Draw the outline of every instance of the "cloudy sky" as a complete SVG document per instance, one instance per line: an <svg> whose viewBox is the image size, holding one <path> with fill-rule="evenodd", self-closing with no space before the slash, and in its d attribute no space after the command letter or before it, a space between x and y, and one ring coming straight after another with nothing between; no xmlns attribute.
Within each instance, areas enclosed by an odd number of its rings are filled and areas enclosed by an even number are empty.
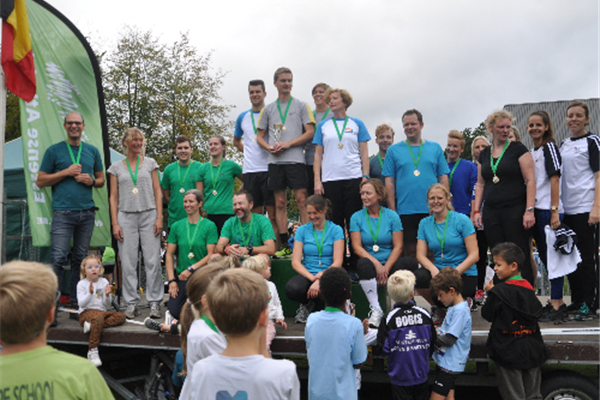
<svg viewBox="0 0 600 400"><path fill-rule="evenodd" d="M248 107L247 82L251 79L263 79L267 84L267 101L275 101L276 91L272 84L272 74L277 67L288 66L294 71L293 96L312 104L310 92L313 85L321 81L349 91L355 100L348 114L363 120L372 134L379 123L391 123L397 133L396 141L403 138L401 115L407 108L417 108L424 113L424 137L444 145L448 130L478 126L491 111L512 104L600 97L599 75L599 0L468 0L440 1L374 0L276 1L270 0L200 1L182 0L170 2L151 0L47 0L68 18L85 34L108 45L116 42L119 30L127 24L153 33L168 43L174 42L182 31L188 31L192 43L202 53L214 50L213 67L228 72L221 93L225 104L233 105L231 120ZM370 153L376 152L376 145L371 142Z"/></svg>

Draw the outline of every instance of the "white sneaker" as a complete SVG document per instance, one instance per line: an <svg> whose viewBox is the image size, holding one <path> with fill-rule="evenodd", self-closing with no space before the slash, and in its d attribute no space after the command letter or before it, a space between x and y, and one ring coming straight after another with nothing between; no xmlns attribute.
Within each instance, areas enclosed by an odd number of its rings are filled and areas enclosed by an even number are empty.
<svg viewBox="0 0 600 400"><path fill-rule="evenodd" d="M371 305L370 304L370 309L368 321L369 322L369 326L377 329L384 314L382 310Z"/></svg>
<svg viewBox="0 0 600 400"><path fill-rule="evenodd" d="M91 328L91 323L90 323L87 321L85 321L83 325L83 333L86 334L90 332Z"/></svg>
<svg viewBox="0 0 600 400"><path fill-rule="evenodd" d="M308 317L312 311L314 307L314 302L310 302L306 305L300 304L295 317L295 322L298 323L306 323Z"/></svg>
<svg viewBox="0 0 600 400"><path fill-rule="evenodd" d="M100 367L102 365L102 361L100 359L98 351L98 348L94 348L89 350L87 356L88 360L93 363L96 367Z"/></svg>
<svg viewBox="0 0 600 400"><path fill-rule="evenodd" d="M159 302L151 302L150 305L150 310L149 317L154 319L158 319L161 318L161 308Z"/></svg>

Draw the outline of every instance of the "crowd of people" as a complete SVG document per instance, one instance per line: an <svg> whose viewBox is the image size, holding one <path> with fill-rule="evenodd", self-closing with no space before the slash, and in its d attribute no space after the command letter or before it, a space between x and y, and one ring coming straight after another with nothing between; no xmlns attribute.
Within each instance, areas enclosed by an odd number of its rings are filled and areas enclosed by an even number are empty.
<svg viewBox="0 0 600 400"><path fill-rule="evenodd" d="M147 319L146 327L182 334L183 373L187 378L181 398L194 398L223 390L233 378L240 383L236 390L257 393L258 385L243 383L249 369L256 372L262 398L297 398L299 391L295 370L287 362L266 360L275 332L275 323L285 327L278 290L270 281L270 257L290 257L295 274L285 286L285 297L299 303L295 322L306 323L306 340L310 367L309 388L312 398L357 398L354 366L366 360L366 333L379 329L377 342L388 357L395 398L430 398L425 384L431 354L440 367L431 399L453 398L453 384L464 365L470 344L470 311L476 310L485 290L496 305L506 300L506 295L524 288L533 292L538 267L532 263L532 235L551 280L551 299L544 308L529 304L540 320L559 320L571 311L583 319L595 316L598 308L598 223L600 219L600 137L586 131L590 112L586 103L575 101L567 107L566 122L572 136L559 145L555 143L552 120L544 110L530 114L526 128L535 146L529 151L512 131L513 115L502 109L485 119L491 141L482 135L472 140L473 161L460 158L466 146L464 135L455 130L449 131L446 148L423 137L424 119L418 110L410 109L401 116L406 139L393 144L396 132L386 123L374 130L379 153L369 160L367 144L372 139L362 120L347 115L353 100L349 92L319 82L312 90L315 108L292 96L293 74L283 66L273 74L277 99L265 106L266 90L263 80L251 80L248 87L251 109L240 114L235 124L234 145L244 156L243 167L226 158L227 144L221 135L209 139L210 162L203 164L192 159L192 140L182 135L174 143L177 160L166 167L160 183L156 160L145 156L145 135L137 128L128 128L121 139L127 156L108 167L112 232L118 243L125 313L109 313L112 282L101 277L101 266L86 257L94 221L93 188L104 186L105 178L98 150L80 140L85 126L82 115L74 112L64 117L67 140L50 147L44 156L37 181L38 187L53 187L52 266L60 285L72 238L71 260L72 276L71 306L79 309L79 322L90 335L89 360L101 366L97 349L102 327L114 326L139 316L138 252L141 247L146 275L146 295L152 319L162 318L163 284L160 262L163 202L168 204L168 235L165 262L169 297L167 309L174 321L163 324ZM425 353L410 352L417 376L407 378L398 349L388 342L405 328L389 315L399 313L411 321L427 344ZM358 281L370 305L369 318L361 323L348 315L352 279ZM577 237L578 258L568 267L554 249L559 236ZM302 222L289 243L286 189L293 189ZM507 370L521 369L506 361L496 347L502 340L490 334L490 351ZM386 286L396 305L387 315L379 300L378 287ZM489 247L492 251L497 278L485 284ZM431 305L431 314L414 306L414 290ZM570 283L572 304L563 303L564 276ZM534 383L538 378L542 357L529 363ZM485 304L481 315L493 322L500 317ZM501 381L512 394L511 372L506 370ZM45 316L49 326L57 321L51 304ZM324 369L325 357L340 367L339 371ZM243 188L234 193L236 177L243 181ZM242 268L230 270L230 264L241 262ZM328 384L338 378L339 386Z"/></svg>

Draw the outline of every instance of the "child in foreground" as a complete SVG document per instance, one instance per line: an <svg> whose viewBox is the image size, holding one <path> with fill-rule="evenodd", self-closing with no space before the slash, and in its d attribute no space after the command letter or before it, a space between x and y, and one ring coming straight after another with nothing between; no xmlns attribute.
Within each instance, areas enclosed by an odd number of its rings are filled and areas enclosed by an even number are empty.
<svg viewBox="0 0 600 400"><path fill-rule="evenodd" d="M28 398L32 393L36 398L105 400L114 398L104 379L96 367L86 359L55 349L47 345L47 331L55 316L58 281L55 274L49 266L34 262L14 261L0 266L0 338L3 347L0 353L0 398Z"/></svg>
<svg viewBox="0 0 600 400"><path fill-rule="evenodd" d="M485 288L488 298L481 312L483 318L492 322L486 346L488 354L495 363L499 390L503 399L541 399L540 387L541 383L541 375L540 366L548 359L549 353L543 342L538 322L543 309L530 283L522 278L520 271L526 257L519 247L512 243L500 243L491 250L494 262L494 269L501 283L494 285L493 281L489 281Z"/></svg>
<svg viewBox="0 0 600 400"><path fill-rule="evenodd" d="M464 371L471 346L471 332L472 324L470 308L461 295L462 285L462 279L460 273L451 267L445 267L432 279L431 284L433 291L437 293L438 298L448 309L447 313L442 325L438 328L433 359L437 365L437 372L430 399L435 400L454 400L455 382L458 376Z"/></svg>
<svg viewBox="0 0 600 400"><path fill-rule="evenodd" d="M192 374L188 375L180 399L259 399L263 400L300 399L300 384L296 372L295 364L288 360L275 360L264 357L261 353L261 338L265 333L267 324L269 295L267 286L262 278L254 272L244 269L229 269L215 278L208 289L206 300L216 323L227 336L228 340L226 349L220 354L213 355L196 363Z"/></svg>
<svg viewBox="0 0 600 400"><path fill-rule="evenodd" d="M429 359L433 352L433 345L436 340L436 331L429 313L423 308L416 306L414 299L414 287L416 278L413 273L407 270L399 270L390 276L387 283L387 290L394 303L394 309L385 315L379 327L377 341L383 355L388 357L388 373L391 379L393 400L429 400L429 387L428 383L429 365Z"/></svg>
<svg viewBox="0 0 600 400"><path fill-rule="evenodd" d="M242 264L242 267L258 273L263 277L265 282L268 285L270 297L268 308L269 312L269 317L266 332L266 343L267 349L270 353L270 346L276 335L276 331L275 324L278 324L287 329L287 324L285 323L281 301L279 297L277 289L274 283L268 280L271 276L271 261L269 255L261 254L247 258Z"/></svg>
<svg viewBox="0 0 600 400"><path fill-rule="evenodd" d="M111 294L112 286L105 278L101 277L104 272L104 268L95 256L88 256L81 262L80 276L81 280L77 283L77 299L79 307L79 322L83 329L84 334L90 332L89 343L89 350L86 358L99 368L102 364L98 351L98 347L102 333L103 328L118 326L125 323L126 317L123 312L110 312L106 309L111 306L112 296Z"/></svg>
<svg viewBox="0 0 600 400"><path fill-rule="evenodd" d="M364 335L364 329L360 320L345 313L347 301L351 296L351 281L347 272L343 268L331 267L323 272L320 281L320 290L326 306L325 310L311 314L308 318L305 331L305 336L309 368L309 399L314 400L322 399L327 400L348 400L357 399L358 395L357 391L355 369L366 360L368 353Z"/></svg>

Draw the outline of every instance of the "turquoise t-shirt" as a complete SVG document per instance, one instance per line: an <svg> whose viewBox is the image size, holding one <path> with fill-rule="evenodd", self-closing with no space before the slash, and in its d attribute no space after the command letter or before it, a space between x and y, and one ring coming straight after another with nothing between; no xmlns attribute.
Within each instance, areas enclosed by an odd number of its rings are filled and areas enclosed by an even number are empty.
<svg viewBox="0 0 600 400"><path fill-rule="evenodd" d="M204 164L198 171L197 181L202 181L204 184L204 192L205 202L203 207L209 215L224 214L233 214L233 201L234 185L235 177L242 175L242 167L230 160L222 159L221 164L215 167L210 161ZM215 190L217 194L213 194Z"/></svg>
<svg viewBox="0 0 600 400"><path fill-rule="evenodd" d="M420 222L418 230L417 239L425 241L434 254L434 265L440 269L447 267L455 268L467 258L468 254L465 244L464 238L475 233L475 229L469 218L465 215L452 211L448 211L448 218L449 218L444 249L444 260L441 259L441 246L435 230L436 228L440 238L443 237L444 227L445 223L435 223L433 215L428 216ZM478 271L475 263L463 274L470 276L476 276Z"/></svg>
<svg viewBox="0 0 600 400"><path fill-rule="evenodd" d="M358 211L352 215L350 223L350 232L360 232L362 245L365 250L383 264L386 263L393 249L393 233L404 230L401 221L397 213L385 207L381 207L381 224L379 228L379 233L377 239L377 244L379 247L379 251L374 253L373 249L374 241L371 232L376 233L379 217L374 218L369 217L371 227L370 231L366 218L366 208Z"/></svg>
<svg viewBox="0 0 600 400"><path fill-rule="evenodd" d="M432 357L437 365L452 372L463 372L465 368L467 359L471 348L472 324L471 313L466 300L454 306L449 307L442 325L437 332L450 334L456 337L457 341L452 346L439 348L434 352Z"/></svg>
<svg viewBox="0 0 600 400"><path fill-rule="evenodd" d="M169 215L168 222L170 228L176 222L187 217L187 213L183 207L183 198L186 191L192 189L196 189L196 180L199 172L203 164L192 159L189 165L181 168L178 161L170 164L165 168L162 179L161 184L162 189L170 191L170 198L168 206L168 211ZM184 189L184 193L179 192L182 187Z"/></svg>
<svg viewBox="0 0 600 400"><path fill-rule="evenodd" d="M170 230L167 242L177 245L178 249L177 270L177 274L183 272L186 268L199 261L207 255L207 250L206 246L209 244L216 244L218 240L218 233L215 223L206 218L202 218L199 223L195 237L194 234L197 224L189 224L187 217L175 223ZM193 242L190 250L188 239L188 223L189 225L189 235ZM188 256L191 251L195 255L191 260Z"/></svg>
<svg viewBox="0 0 600 400"><path fill-rule="evenodd" d="M250 245L254 247L262 246L268 239L276 240L275 235L270 220L266 217L262 215L253 213L250 221L246 223L241 223L241 232L240 229L240 219L236 216L232 217L227 220L224 225L221 232L221 237L228 238L231 244L238 244L243 247ZM250 227L252 227L252 231L250 233Z"/></svg>
<svg viewBox="0 0 600 400"><path fill-rule="evenodd" d="M53 210L85 210L94 207L92 187L82 183L77 182L74 177L69 176L52 186L52 204ZM64 170L71 166L73 163L68 150L66 141L62 141L51 146L46 150L39 171L51 174ZM82 173L89 174L93 179L96 173L104 170L101 156L97 148L81 141L82 145L80 163L82 167ZM68 145L72 150L74 158L77 158L80 147Z"/></svg>
<svg viewBox="0 0 600 400"><path fill-rule="evenodd" d="M303 243L303 265L310 273L314 275L328 268L333 262L333 256L334 242L345 239L343 229L339 226L328 220L323 241L322 255L319 260L318 250L313 233L313 224L310 222L299 227L295 236L295 242L299 242ZM318 230L315 231L320 244L323 232ZM321 260L321 265L318 264Z"/></svg>

